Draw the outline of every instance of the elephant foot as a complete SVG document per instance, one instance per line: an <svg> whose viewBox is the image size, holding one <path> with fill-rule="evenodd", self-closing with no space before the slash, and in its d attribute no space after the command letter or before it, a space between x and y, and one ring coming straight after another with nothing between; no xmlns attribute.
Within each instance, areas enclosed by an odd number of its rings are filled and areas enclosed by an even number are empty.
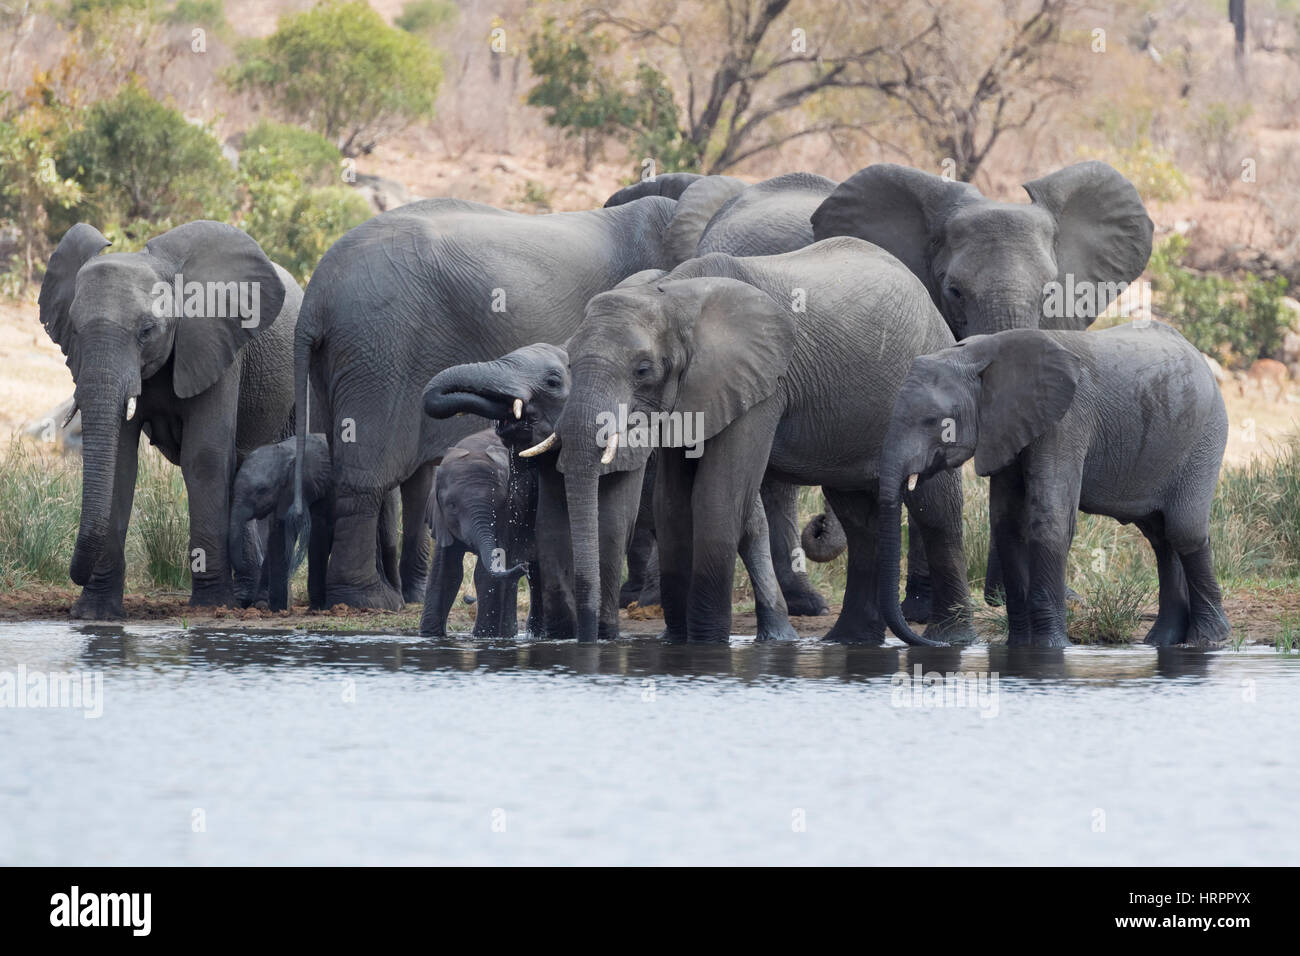
<svg viewBox="0 0 1300 956"><path fill-rule="evenodd" d="M821 616L829 613L829 607L825 599L815 590L810 587L800 587L787 590L783 586L782 591L786 601L788 614L792 616Z"/></svg>
<svg viewBox="0 0 1300 956"><path fill-rule="evenodd" d="M1157 619L1155 623L1143 639L1143 643L1152 646L1170 646L1183 643L1188 630L1187 623L1183 621L1174 623Z"/></svg>
<svg viewBox="0 0 1300 956"><path fill-rule="evenodd" d="M1039 632L1028 635L1012 635L1008 642L1008 646L1013 647L1052 648L1066 648L1072 646L1068 637L1063 631L1057 632Z"/></svg>
<svg viewBox="0 0 1300 956"><path fill-rule="evenodd" d="M236 603L234 592L229 583L210 583L194 582L189 607L235 607Z"/></svg>
<svg viewBox="0 0 1300 956"><path fill-rule="evenodd" d="M825 642L874 646L884 645L885 639L885 626L883 621L865 621L860 618L852 622L848 621L849 615L842 613L839 619L823 638Z"/></svg>
<svg viewBox="0 0 1300 956"><path fill-rule="evenodd" d="M978 634L969 620L959 618L933 623L927 626L923 634L926 638L942 641L951 645L963 645L975 643L979 640Z"/></svg>
<svg viewBox="0 0 1300 956"><path fill-rule="evenodd" d="M425 591L424 583L409 583L402 586L402 596L405 603L410 604L415 603L420 604L424 603Z"/></svg>
<svg viewBox="0 0 1300 956"><path fill-rule="evenodd" d="M71 608L68 616L73 619L98 621L119 620L124 619L123 601L121 593L107 593L84 590Z"/></svg>
<svg viewBox="0 0 1300 956"><path fill-rule="evenodd" d="M901 605L901 609L905 620L911 623L925 624L930 620L932 608L932 601L931 582L928 576L908 575L904 599Z"/></svg>
<svg viewBox="0 0 1300 956"><path fill-rule="evenodd" d="M642 589L640 585L629 580L623 584L620 590L618 603L619 609L624 609L635 603L638 603L640 594Z"/></svg>
<svg viewBox="0 0 1300 956"><path fill-rule="evenodd" d="M757 626L755 639L760 642L773 641L794 641L798 639L797 633L786 616L766 608L760 608L757 612Z"/></svg>
<svg viewBox="0 0 1300 956"><path fill-rule="evenodd" d="M327 585L327 605L331 607L340 603L353 608L387 610L395 611L404 609L403 596L389 584L377 579L369 583L357 586L343 585Z"/></svg>
<svg viewBox="0 0 1300 956"><path fill-rule="evenodd" d="M1206 614L1194 615L1191 626L1187 630L1184 641L1187 645L1209 647L1222 645L1228 642L1231 636L1231 627L1222 611L1212 615Z"/></svg>

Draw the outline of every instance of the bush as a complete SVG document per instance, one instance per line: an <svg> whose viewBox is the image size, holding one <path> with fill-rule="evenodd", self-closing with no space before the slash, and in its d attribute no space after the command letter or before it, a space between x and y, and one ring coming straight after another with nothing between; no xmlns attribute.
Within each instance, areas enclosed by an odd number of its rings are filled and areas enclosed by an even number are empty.
<svg viewBox="0 0 1300 956"><path fill-rule="evenodd" d="M1174 235L1156 248L1149 265L1157 307L1199 349L1227 366L1248 366L1258 358L1276 354L1286 333L1288 317L1282 303L1287 287L1286 279L1263 280L1248 272L1240 279L1198 274L1181 265L1188 244L1185 237Z"/></svg>
<svg viewBox="0 0 1300 956"><path fill-rule="evenodd" d="M431 117L442 73L436 56L425 41L398 28L390 27L367 3L325 0L312 10L280 18L275 34L240 44L239 61L225 76L234 89L257 91L285 115L296 119L333 141L346 157L370 151L377 141L419 120Z"/></svg>
<svg viewBox="0 0 1300 956"><path fill-rule="evenodd" d="M191 124L177 111L157 101L139 85L131 82L113 97L90 106L84 114L84 127L70 134L58 165L59 175L75 179L83 190L83 201L58 218L54 230L59 236L76 221L95 222L106 233L118 231L112 227L132 224L136 231L124 230L140 241L177 224L197 219L228 220L234 211L235 173L208 129Z"/></svg>
<svg viewBox="0 0 1300 956"><path fill-rule="evenodd" d="M66 131L60 111L33 104L9 121L0 121L0 220L11 220L17 228L22 246L22 256L15 262L0 262L0 269L6 277L3 283L6 291L21 293L49 252L48 233L50 220L48 210L67 209L82 200L81 188L75 181L60 176L57 171L56 158Z"/></svg>
<svg viewBox="0 0 1300 956"><path fill-rule="evenodd" d="M336 185L341 155L338 150L320 135L282 124L263 122L248 133L240 159L240 182L248 197L248 207L241 226L260 244L267 255L294 275L301 282L305 282L326 250L343 234L373 214L366 199L348 187Z"/></svg>

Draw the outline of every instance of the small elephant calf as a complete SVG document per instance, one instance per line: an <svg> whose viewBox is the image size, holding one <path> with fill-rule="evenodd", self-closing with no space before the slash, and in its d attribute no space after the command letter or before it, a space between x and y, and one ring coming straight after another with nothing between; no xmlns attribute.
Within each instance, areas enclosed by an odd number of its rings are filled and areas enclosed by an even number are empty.
<svg viewBox="0 0 1300 956"><path fill-rule="evenodd" d="M288 607L294 543L285 537L285 518L293 502L296 438L257 448L242 462L233 484L229 530L231 564L240 582L258 581L256 570L261 567L261 579L256 590L266 589L269 609L282 611ZM311 537L308 560L308 591L312 609L325 607L325 571L333 536L333 485L330 452L324 435L312 434L306 438L304 466L304 503L311 512ZM376 567L381 575L395 586L398 581L398 492L391 491L380 514ZM264 559L262 537L253 524L270 518ZM244 608L255 602L259 594L245 591L236 596Z"/></svg>
<svg viewBox="0 0 1300 956"><path fill-rule="evenodd" d="M957 346L915 359L892 411L881 464L880 596L892 630L902 638L909 630L898 609L899 502L918 482L974 459L976 474L990 477L990 524L1002 565L1011 645L1067 646L1065 573L1078 510L1135 524L1154 548L1159 574L1159 612L1145 642L1157 645L1219 643L1230 634L1212 564L1209 536L1210 512L1228 432L1228 421L1221 393L1203 357L1174 329L1155 321L1091 332L1021 329L968 338Z"/></svg>
<svg viewBox="0 0 1300 956"><path fill-rule="evenodd" d="M514 637L517 631L517 580L527 572L526 538L531 531L535 506L525 485L511 480L510 454L495 430L491 428L472 434L448 450L438 468L426 511L426 518L436 547L426 590L420 633L425 636L445 636L447 619L462 582L465 553L473 553L477 559L474 577L478 606L473 634L477 637Z"/></svg>

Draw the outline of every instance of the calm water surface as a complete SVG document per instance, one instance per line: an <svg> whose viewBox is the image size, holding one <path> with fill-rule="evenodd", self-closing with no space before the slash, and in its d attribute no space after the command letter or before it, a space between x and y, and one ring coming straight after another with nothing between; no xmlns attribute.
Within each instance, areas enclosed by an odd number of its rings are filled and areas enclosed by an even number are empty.
<svg viewBox="0 0 1300 956"><path fill-rule="evenodd" d="M871 863L1300 864L1296 738L1300 704L1300 659L1265 648L1207 653L1133 648L1010 653L1006 648L920 649L757 644L737 637L726 647L670 646L646 637L592 647L566 643L424 641L408 636L276 634L30 623L0 625L0 764L0 864ZM87 692L80 706L40 707L50 674L70 673ZM926 674L984 675L940 685Z"/></svg>

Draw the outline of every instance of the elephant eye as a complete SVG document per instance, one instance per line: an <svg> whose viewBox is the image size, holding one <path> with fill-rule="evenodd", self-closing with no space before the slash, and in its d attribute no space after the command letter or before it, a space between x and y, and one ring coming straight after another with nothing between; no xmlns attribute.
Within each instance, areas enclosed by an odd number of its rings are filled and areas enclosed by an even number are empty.
<svg viewBox="0 0 1300 956"><path fill-rule="evenodd" d="M153 334L157 327L155 323L147 323L141 327L138 333L138 339L141 341L145 341Z"/></svg>
<svg viewBox="0 0 1300 956"><path fill-rule="evenodd" d="M653 370L653 364L647 360L643 360L636 366L636 374L638 378L645 378L650 375Z"/></svg>
<svg viewBox="0 0 1300 956"><path fill-rule="evenodd" d="M555 389L562 387L563 381L560 375L552 375L547 379L546 384L548 388Z"/></svg>

